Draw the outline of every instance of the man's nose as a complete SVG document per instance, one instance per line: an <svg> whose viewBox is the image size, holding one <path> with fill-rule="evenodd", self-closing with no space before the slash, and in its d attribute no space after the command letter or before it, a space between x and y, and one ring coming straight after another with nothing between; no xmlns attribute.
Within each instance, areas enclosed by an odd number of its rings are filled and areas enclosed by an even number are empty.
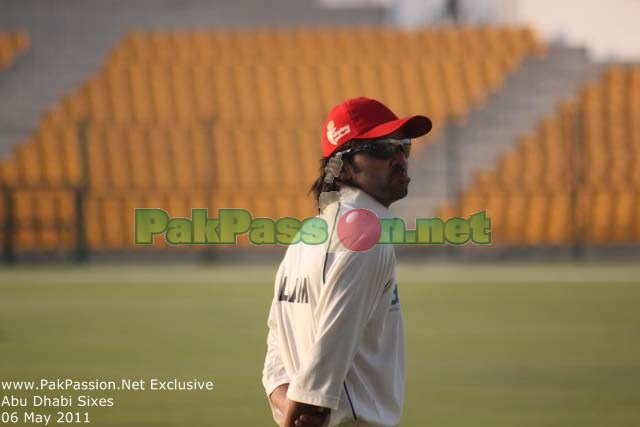
<svg viewBox="0 0 640 427"><path fill-rule="evenodd" d="M404 167L405 169L407 166L408 162L407 158L402 149L398 148L395 152L391 159L391 164L392 166L399 165Z"/></svg>

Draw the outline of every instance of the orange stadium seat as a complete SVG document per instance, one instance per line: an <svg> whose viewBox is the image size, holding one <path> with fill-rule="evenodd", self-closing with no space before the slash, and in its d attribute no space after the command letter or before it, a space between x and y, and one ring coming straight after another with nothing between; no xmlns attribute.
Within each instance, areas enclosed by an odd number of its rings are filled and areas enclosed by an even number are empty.
<svg viewBox="0 0 640 427"><path fill-rule="evenodd" d="M205 203L211 208L231 203L236 207L250 207L275 215L313 216L315 204L304 195L318 174L319 130L328 110L346 97L365 95L381 99L402 116L419 110L433 118L436 134L447 120L463 120L472 106L482 103L525 58L544 49L527 28L479 27L452 27L400 30L373 26L356 28L233 29L209 31L133 31L111 50L103 67L66 96L44 118L31 138L16 147L12 155L0 164L2 182L13 187L78 189L87 184L86 215L96 220L84 220L90 250L115 250L131 248L133 206L150 204L186 213L189 203ZM512 154L513 159L504 161L494 185L517 181L533 190L542 177L549 177L549 189L561 173L554 139L545 134L534 136L523 154ZM508 203L515 195L487 194L495 214L510 219L504 231L504 241L516 241L516 230L522 228L520 216L528 201ZM640 173L616 151L607 162L622 167L613 181L621 187L630 173L640 183ZM612 75L609 97L620 103L629 78ZM35 247L39 229L26 225L19 234L20 247ZM74 236L45 234L45 246L55 247L72 242ZM528 163L544 160L546 166L526 168L527 176L520 177L514 162ZM625 136L608 127L612 140L623 141ZM20 209L37 209L22 198ZM41 203L58 203L47 195ZM168 197L178 189L182 196ZM640 82L635 92L640 99ZM541 212L549 207L536 205Z"/></svg>
<svg viewBox="0 0 640 427"><path fill-rule="evenodd" d="M508 201L502 213L499 208L492 220L494 243L513 245L563 245L581 243L601 245L640 242L640 236L638 231L640 180L639 142L636 124L640 117L635 97L629 95L638 85L638 67L626 67L614 66L604 72L599 80L585 85L579 97L558 107L556 114L541 121L534 133L523 135L515 146L503 154L494 170L479 172L467 191L474 192L481 188L488 189L489 194L482 202L487 207L491 198L504 198ZM457 212L461 206L464 214L469 214L468 201L464 196L454 204L445 206L440 212ZM510 48L518 50L529 46L538 49L527 33L523 33L520 40Z"/></svg>

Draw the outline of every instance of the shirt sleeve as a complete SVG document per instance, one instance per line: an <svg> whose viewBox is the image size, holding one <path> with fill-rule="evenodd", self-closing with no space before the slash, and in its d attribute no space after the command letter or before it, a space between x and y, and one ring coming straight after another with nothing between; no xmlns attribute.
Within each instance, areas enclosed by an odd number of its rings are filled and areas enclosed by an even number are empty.
<svg viewBox="0 0 640 427"><path fill-rule="evenodd" d="M290 383L287 395L289 399L300 402L337 410L344 381L351 366L367 323L380 300L385 286L392 276L393 263L389 248L384 245L377 245L367 252L356 252L348 251L335 254L335 259L328 271L324 282L314 317L318 319L314 343L301 364L300 368Z"/></svg>
<svg viewBox="0 0 640 427"><path fill-rule="evenodd" d="M290 382L289 378L284 367L279 348L278 339L278 329L277 320L274 313L275 299L272 303L267 323L269 328L267 340L267 351L263 371L262 382L265 389L274 420L278 425L283 415L271 402L269 398L270 394L279 386Z"/></svg>

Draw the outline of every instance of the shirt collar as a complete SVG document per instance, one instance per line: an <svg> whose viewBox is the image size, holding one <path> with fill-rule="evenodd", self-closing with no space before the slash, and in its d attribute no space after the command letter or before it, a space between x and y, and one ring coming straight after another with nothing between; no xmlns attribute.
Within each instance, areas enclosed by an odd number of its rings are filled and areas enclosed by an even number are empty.
<svg viewBox="0 0 640 427"><path fill-rule="evenodd" d="M372 211L380 218L391 218L392 215L388 208L384 206L370 195L361 189L356 187L342 185L340 189L340 197L342 205L342 210L345 211L356 208L364 208Z"/></svg>

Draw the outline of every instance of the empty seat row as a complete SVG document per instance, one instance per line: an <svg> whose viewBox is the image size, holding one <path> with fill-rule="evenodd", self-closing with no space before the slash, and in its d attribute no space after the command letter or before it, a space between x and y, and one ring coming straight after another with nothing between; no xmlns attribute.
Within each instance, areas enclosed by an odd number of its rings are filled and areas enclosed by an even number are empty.
<svg viewBox="0 0 640 427"><path fill-rule="evenodd" d="M524 191L490 191L482 192L467 192L455 205L441 208L437 215L446 218L453 216L467 216L478 211L487 210L487 216L491 218L492 240L493 244L527 245L610 244L632 243L640 241L640 191L592 191L582 190L574 193L560 192L546 192L528 193Z"/></svg>
<svg viewBox="0 0 640 427"><path fill-rule="evenodd" d="M217 190L233 188L240 193L271 192L286 190L306 190L317 177L320 157L320 132L315 126L283 127L266 126L260 130L240 123L235 127L215 127L197 122L190 125L155 127L148 126L118 127L95 125L74 128L70 126L39 133L36 140L18 146L13 157L0 162L0 184L14 188L61 187L77 188L86 186L91 192L122 191L134 189L151 190L175 189L182 190L210 189Z"/></svg>
<svg viewBox="0 0 640 427"><path fill-rule="evenodd" d="M434 60L419 58L408 58L401 63L376 62L368 58L357 64L327 65L275 64L271 66L262 64L197 66L169 64L153 65L128 65L108 67L101 73L88 80L80 89L63 100L63 111L68 120L123 124L146 122L180 122L198 120L228 121L273 120L322 120L327 111L343 99L364 94L385 101L401 114L408 114L412 111L422 111L431 116L438 122L447 118L464 116L471 106L483 102L487 95L501 85L506 72L504 64L491 57Z"/></svg>
<svg viewBox="0 0 640 427"><path fill-rule="evenodd" d="M473 55L496 55L508 57L514 67L524 55L544 51L543 47L529 28L519 27L456 27L429 28L405 31L381 27L360 27L312 28L198 31L137 31L132 33L111 53L109 61L123 63L135 61L142 62L162 61L177 62L226 63L232 64L257 62L264 63L317 63L320 57L326 63L359 62L359 58L370 56L380 56L392 62L419 55L442 56L461 58Z"/></svg>
<svg viewBox="0 0 640 427"><path fill-rule="evenodd" d="M11 226L12 239L17 251L73 250L78 242L78 219L82 216L86 244L90 250L121 250L133 248L143 250L166 247L164 236L158 236L153 247L135 245L135 208L157 208L165 210L170 218L179 217L191 218L191 209L208 208L208 218L218 218L218 208L238 208L248 210L253 218L264 217L276 220L283 217L293 217L301 219L316 215L314 200L299 194L263 195L257 194L252 196L215 194L211 192L192 192L188 195L159 193L152 195L140 193L127 193L119 195L89 195L79 204L77 191L22 190L13 192L11 200L14 222ZM5 198L0 198L0 236L6 240L7 202ZM240 241L242 245L248 245L248 240L244 236Z"/></svg>
<svg viewBox="0 0 640 427"><path fill-rule="evenodd" d="M527 56L543 50L530 29L504 27L452 28L405 31L375 27L361 28L250 30L132 33L113 49L105 65L43 117L37 130L0 163L0 184L16 192L15 209L32 211L15 224L14 236L19 249L49 248L74 246L78 211L82 213L88 243L91 250L132 248L133 207L166 207L172 215L182 215L195 205L247 207L261 216L315 215L314 203L304 196L319 172L321 125L329 109L345 98L364 95L382 100L399 115L422 113L431 117L436 126L430 138L450 119L463 120L470 108L483 102ZM68 192L63 201L49 202L51 196L28 194L51 188ZM55 212L45 221L40 215L42 208ZM77 189L83 189L84 201L80 205Z"/></svg>
<svg viewBox="0 0 640 427"><path fill-rule="evenodd" d="M543 119L533 133L522 136L517 144L502 155L494 169L477 172L471 185L462 192L461 199L443 208L443 213L487 209L494 212L495 220L493 224L497 243L518 244L563 244L581 242L602 244L640 242L640 130L637 125L640 120L640 67L614 66L604 71L598 81L587 83L577 98L560 106L553 116Z"/></svg>

